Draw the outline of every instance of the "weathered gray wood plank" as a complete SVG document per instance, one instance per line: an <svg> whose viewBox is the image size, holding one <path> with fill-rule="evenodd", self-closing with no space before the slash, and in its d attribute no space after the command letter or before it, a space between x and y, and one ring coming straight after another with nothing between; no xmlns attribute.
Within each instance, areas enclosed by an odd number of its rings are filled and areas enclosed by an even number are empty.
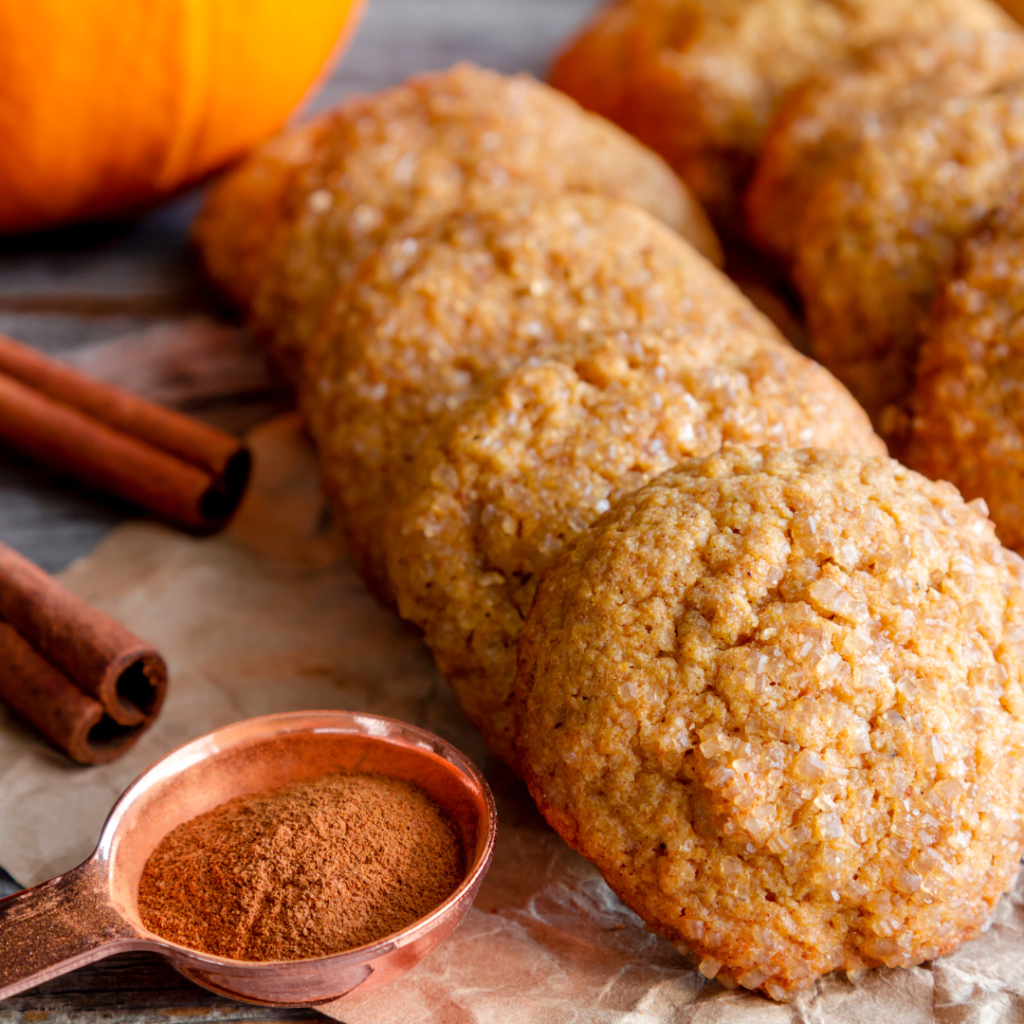
<svg viewBox="0 0 1024 1024"><path fill-rule="evenodd" d="M309 1009L271 1009L244 1004L217 996L196 986L179 975L159 957L145 953L128 953L85 967L0 1004L0 1024L106 1024L129 1021L133 1024L236 1024L258 1022L323 1022L327 1018Z"/></svg>
<svg viewBox="0 0 1024 1024"><path fill-rule="evenodd" d="M313 109L329 106L353 92L374 90L390 85L415 72L446 67L465 59L507 73L526 70L543 77L555 50L598 4L596 0L371 0L358 34L350 50L315 102Z"/></svg>
<svg viewBox="0 0 1024 1024"><path fill-rule="evenodd" d="M201 200L201 193L196 190L138 219L117 224L88 225L22 238L0 240L0 311L27 312L63 312L85 316L122 313L148 315L170 314L207 309L215 302L199 271L188 244L188 227Z"/></svg>

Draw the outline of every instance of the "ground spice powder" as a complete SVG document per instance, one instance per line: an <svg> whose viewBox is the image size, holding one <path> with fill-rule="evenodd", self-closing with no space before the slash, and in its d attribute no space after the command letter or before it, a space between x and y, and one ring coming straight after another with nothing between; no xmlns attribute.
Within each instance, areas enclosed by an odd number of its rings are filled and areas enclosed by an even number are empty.
<svg viewBox="0 0 1024 1024"><path fill-rule="evenodd" d="M464 878L464 859L458 833L443 811L414 784L382 775L353 773L329 775L237 798L176 828L163 839L148 861L140 881L139 908L146 928L178 944L229 958L256 961L302 959L332 954L383 938L420 918L450 896Z"/></svg>

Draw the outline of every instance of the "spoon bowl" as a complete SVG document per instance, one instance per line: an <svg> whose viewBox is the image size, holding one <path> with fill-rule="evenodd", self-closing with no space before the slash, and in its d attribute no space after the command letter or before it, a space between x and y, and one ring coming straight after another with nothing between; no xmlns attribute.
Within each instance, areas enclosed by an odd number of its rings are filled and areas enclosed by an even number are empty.
<svg viewBox="0 0 1024 1024"><path fill-rule="evenodd" d="M280 1006L315 1006L384 984L413 967L453 931L471 905L493 854L497 818L492 795L478 769L454 747L427 731L381 716L335 711L271 715L236 723L185 744L156 763L128 788L112 809L93 855L72 872L0 901L0 1000L103 957L129 950L149 950L164 956L184 976L220 994L258 1004ZM145 864L161 840L177 826L237 797L339 771L375 772L417 784L449 815L461 837L467 873L449 899L409 926L378 941L328 956L306 960L251 962L218 957L167 941L145 928L138 909L138 886Z"/></svg>

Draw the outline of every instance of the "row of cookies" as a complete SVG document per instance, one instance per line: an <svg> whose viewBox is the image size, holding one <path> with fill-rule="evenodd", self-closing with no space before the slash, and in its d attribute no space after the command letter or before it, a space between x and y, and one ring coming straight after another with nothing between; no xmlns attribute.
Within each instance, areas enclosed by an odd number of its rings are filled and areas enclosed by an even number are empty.
<svg viewBox="0 0 1024 1024"><path fill-rule="evenodd" d="M683 463L623 500L581 535L548 572L528 615L519 651L515 731L526 782L551 825L591 860L647 925L698 955L701 973L786 999L828 970L918 964L984 931L998 897L1018 876L1024 810L1021 565L996 539L983 501L970 508L948 484L934 484L888 459L727 447L717 455ZM793 277L807 309L812 349L867 407L909 463L991 501L1004 542L1020 545L1024 435L1015 422L1024 380L1018 338L1024 303L1023 214L1015 202L987 218L1016 188L1024 38L986 3L808 5L790 0L705 4L697 0L625 0L609 6L557 62L552 79L590 106L609 113L669 158L729 234L751 240Z"/></svg>
<svg viewBox="0 0 1024 1024"><path fill-rule="evenodd" d="M606 120L585 114L576 103L525 75L507 77L466 64L442 73L420 76L371 96L355 96L336 108L274 138L214 186L194 228L205 269L218 288L248 316L249 323L293 381L302 378L302 360L334 295L364 259L391 237L412 236L447 214L500 202L515 186L547 194L565 191L598 194L634 203L685 236L712 261L721 262L719 243L698 201L659 158Z"/></svg>
<svg viewBox="0 0 1024 1024"><path fill-rule="evenodd" d="M1024 545L1024 422L1018 397L1024 387L1020 285L1024 266L1019 195L1024 157L1024 34L948 32L872 47L847 65L809 82L787 99L771 131L748 198L754 236L785 262L805 306L813 353L853 390L900 459L934 478L952 480L967 497L987 500L1004 543L1019 549ZM778 214L784 206L792 220L784 225Z"/></svg>
<svg viewBox="0 0 1024 1024"><path fill-rule="evenodd" d="M331 490L362 572L378 594L419 625L465 710L495 751L524 774L544 813L654 929L700 953L703 973L785 998L827 969L916 962L978 932L1011 873L1019 822L1020 713L1000 702L1019 688L1020 583L979 511L890 462L863 412L829 373L794 351L707 259L644 209L615 197L628 189L716 257L713 234L654 157L589 119L588 138L619 149L599 187L575 165L601 165L588 151L554 154L543 141L503 140L491 106L497 94L519 111L549 102L544 87L463 67L363 101L276 141L216 189L199 228L207 263L297 380ZM952 648L964 650L935 700L932 661ZM857 838L881 817L908 815L898 832L867 844ZM620 167L649 169L642 190L616 178ZM972 773L995 772L1001 783L981 800ZM925 802L927 829L917 830L910 798ZM858 451L865 457L787 450L807 446ZM745 448L709 455L732 444L782 446L764 455ZM932 890L951 871L957 884L937 902ZM694 491L706 507L694 529ZM549 172L528 182L527 166Z"/></svg>
<svg viewBox="0 0 1024 1024"><path fill-rule="evenodd" d="M989 0L930 0L909 4L862 0L836 7L793 0L744 0L711 4L698 0L621 0L606 7L556 61L551 80L591 108L608 114L667 157L730 234L766 254L803 303L811 352L853 391L897 456L934 479L950 479L969 497L986 499L1005 544L1024 550L1024 425L1017 396L1024 390L1019 323L1024 304L1014 299L1024 253L1018 236L1020 175L1024 160L1024 34Z"/></svg>
<svg viewBox="0 0 1024 1024"><path fill-rule="evenodd" d="M499 755L513 764L512 695L517 640L540 574L567 541L620 497L686 456L714 451L725 441L850 448L867 453L885 452L861 409L827 372L797 353L696 247L640 207L602 193L634 193L716 258L714 239L696 206L654 155L537 82L460 67L345 106L325 120L276 140L216 187L199 222L198 236L212 274L249 305L256 329L270 334L272 352L294 372L323 466L325 485L346 531L359 569L373 591L418 625L471 719ZM293 164L289 180L280 153L298 154L320 124L319 148L340 154ZM387 192L380 137L395 139L388 157L403 166L396 195ZM566 149L566 122L579 140L590 131L589 149ZM350 142L354 123L368 140L361 149ZM263 205L275 189L274 225ZM343 173L319 168L342 158ZM279 314L264 320L274 294ZM357 233L372 218L376 235ZM508 109L530 113L509 123Z"/></svg>
<svg viewBox="0 0 1024 1024"><path fill-rule="evenodd" d="M743 195L763 146L770 123L784 95L807 78L834 67L874 42L957 26L967 30L1011 29L1015 22L991 0L848 0L842 4L794 0L610 0L559 55L551 71L551 82L585 106L621 125L663 156L695 192L719 226L732 236L744 237Z"/></svg>
<svg viewBox="0 0 1024 1024"><path fill-rule="evenodd" d="M702 974L788 998L826 970L919 964L980 933L1019 869L1023 806L1021 567L995 538L984 501L970 509L950 486L929 482L895 463L820 452L730 449L683 464L621 502L571 545L543 582L523 630L516 687L516 740L530 790L554 828L597 865L615 890L655 929L698 955ZM625 1L610 5L557 62L552 79L589 106L609 113L670 159L731 235L751 241L790 274L807 309L811 350L852 390L908 463L990 501L1004 543L1021 545L1024 361L1019 354L1024 298L1024 213L1016 202L1024 38L985 3L812 5L769 0L709 5L696 0ZM597 81L593 53L603 53L609 80ZM828 34L845 17L856 31Z"/></svg>

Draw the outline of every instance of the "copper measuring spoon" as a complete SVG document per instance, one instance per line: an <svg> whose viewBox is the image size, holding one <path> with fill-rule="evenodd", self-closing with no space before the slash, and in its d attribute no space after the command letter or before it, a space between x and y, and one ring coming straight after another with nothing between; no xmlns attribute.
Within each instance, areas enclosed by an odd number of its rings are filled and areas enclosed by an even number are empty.
<svg viewBox="0 0 1024 1024"><path fill-rule="evenodd" d="M496 813L493 798L480 772L456 748L422 729L380 716L334 711L275 714L233 724L190 742L158 761L126 790L110 812L94 854L80 866L48 882L0 900L0 1000L99 959L128 950L149 950L163 955L183 975L216 993L263 1005L312 1006L385 984L414 966L450 934L468 910L489 865L495 841ZM377 942L323 958L277 962L245 962L204 954L165 940L145 929L137 905L138 883L147 860L162 838L178 825L235 797L340 770L378 772L416 783L447 812L461 833L467 867L465 879L449 899L412 925Z"/></svg>

